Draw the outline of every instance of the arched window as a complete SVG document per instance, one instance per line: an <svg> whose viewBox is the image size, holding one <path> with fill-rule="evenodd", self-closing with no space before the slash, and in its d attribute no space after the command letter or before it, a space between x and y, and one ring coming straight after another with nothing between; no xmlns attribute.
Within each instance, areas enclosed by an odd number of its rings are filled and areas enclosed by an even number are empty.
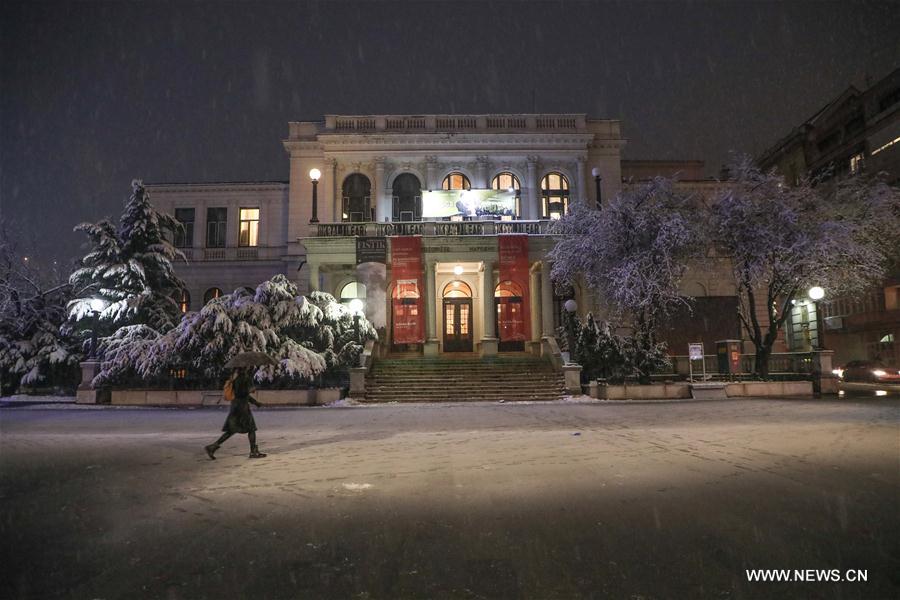
<svg viewBox="0 0 900 600"><path fill-rule="evenodd" d="M393 202L392 219L395 221L416 221L421 220L422 209L421 194L421 184L419 180L415 175L408 173L400 174L394 181L393 186Z"/></svg>
<svg viewBox="0 0 900 600"><path fill-rule="evenodd" d="M190 294L186 289L182 289L180 292L176 292L174 297L179 307L180 312L183 314L187 313L190 309Z"/></svg>
<svg viewBox="0 0 900 600"><path fill-rule="evenodd" d="M222 290L216 287L212 287L207 290L204 295L204 304L208 303L210 300L218 298L222 296L223 294Z"/></svg>
<svg viewBox="0 0 900 600"><path fill-rule="evenodd" d="M499 190L505 190L515 192L515 215L517 218L521 216L521 189L519 180L512 172L501 172L494 177L491 185L492 189Z"/></svg>
<svg viewBox="0 0 900 600"><path fill-rule="evenodd" d="M366 299L366 285L354 281L348 283L341 288L340 295L340 300L341 304L348 305L354 300L358 299L365 303Z"/></svg>
<svg viewBox="0 0 900 600"><path fill-rule="evenodd" d="M345 222L359 222L373 220L371 202L371 185L367 176L355 172L345 179L342 186L342 211L341 220Z"/></svg>
<svg viewBox="0 0 900 600"><path fill-rule="evenodd" d="M517 284L511 281L503 281L496 286L494 294L496 298L521 298L523 295L522 288Z"/></svg>
<svg viewBox="0 0 900 600"><path fill-rule="evenodd" d="M450 282L444 287L442 297L447 298L472 298L472 293L471 288L464 282L456 280Z"/></svg>
<svg viewBox="0 0 900 600"><path fill-rule="evenodd" d="M566 177L560 173L556 172L552 172L544 176L541 183L542 195L542 218L547 219L558 219L568 213L569 205L569 183Z"/></svg>
<svg viewBox="0 0 900 600"><path fill-rule="evenodd" d="M447 190L471 190L471 185L469 179L465 174L458 172L452 172L445 177L442 183L442 189Z"/></svg>

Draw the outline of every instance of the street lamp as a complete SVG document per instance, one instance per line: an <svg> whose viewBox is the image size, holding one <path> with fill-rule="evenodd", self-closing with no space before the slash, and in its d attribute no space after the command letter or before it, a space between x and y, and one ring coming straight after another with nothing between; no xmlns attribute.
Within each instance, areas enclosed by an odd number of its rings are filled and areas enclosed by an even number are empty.
<svg viewBox="0 0 900 600"><path fill-rule="evenodd" d="M317 185L322 173L316 168L312 168L309 172L310 179L311 179L313 188L312 191L312 216L309 223L318 223L317 212Z"/></svg>
<svg viewBox="0 0 900 600"><path fill-rule="evenodd" d="M596 186L596 206L599 211L602 208L601 199L601 181L600 170L597 166L592 169L592 174L595 180Z"/></svg>
<svg viewBox="0 0 900 600"><path fill-rule="evenodd" d="M808 296L813 302L816 313L817 339L817 350L821 350L824 349L824 320L821 316L821 308L819 302L825 295L824 289L819 286L813 286L808 291Z"/></svg>
<svg viewBox="0 0 900 600"><path fill-rule="evenodd" d="M355 337L358 343L361 343L360 330L360 318L364 309L364 304L362 300L358 298L354 298L349 303L348 308L353 312L354 318Z"/></svg>
<svg viewBox="0 0 900 600"><path fill-rule="evenodd" d="M577 302L573 299L569 299L564 304L564 308L566 312L566 323L567 345L569 352L569 362L574 364L575 344L574 319L577 308Z"/></svg>
<svg viewBox="0 0 900 600"><path fill-rule="evenodd" d="M90 315L93 320L91 331L91 342L89 354L89 358L94 359L97 357L97 330L99 326L100 316L103 310L107 307L108 303L104 300L100 298L93 298L88 301L88 305L90 308Z"/></svg>

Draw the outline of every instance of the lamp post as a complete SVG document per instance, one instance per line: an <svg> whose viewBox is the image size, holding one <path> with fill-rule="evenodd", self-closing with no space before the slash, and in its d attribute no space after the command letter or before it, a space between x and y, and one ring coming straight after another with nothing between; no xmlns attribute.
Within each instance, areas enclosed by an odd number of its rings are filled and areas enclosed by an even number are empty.
<svg viewBox="0 0 900 600"><path fill-rule="evenodd" d="M574 299L569 299L564 304L564 308L566 312L566 323L567 345L569 352L569 362L574 364L575 344L574 319L577 308L577 304Z"/></svg>
<svg viewBox="0 0 900 600"><path fill-rule="evenodd" d="M825 293L823 288L819 286L813 286L808 291L808 296L813 302L816 314L817 339L816 350L820 350L824 349L824 321L821 317L821 307L819 301L824 298Z"/></svg>
<svg viewBox="0 0 900 600"><path fill-rule="evenodd" d="M318 223L319 221L317 217L317 185L322 173L316 168L314 168L309 171L309 175L312 182L312 215L309 223Z"/></svg>
<svg viewBox="0 0 900 600"><path fill-rule="evenodd" d="M596 186L596 206L599 211L602 207L601 200L602 200L601 191L601 183L602 179L600 175L600 170L597 166L592 169L592 174L594 178Z"/></svg>
<svg viewBox="0 0 900 600"><path fill-rule="evenodd" d="M354 315L354 320L355 336L357 343L361 344L360 327L360 318L364 309L364 302L358 298L356 298L350 301L349 306Z"/></svg>
<svg viewBox="0 0 900 600"><path fill-rule="evenodd" d="M88 359L96 359L97 355L97 330L99 326L100 319L100 315L107 305L106 301L100 298L92 298L88 303L91 310L90 314L93 320L91 330L91 341L89 355Z"/></svg>

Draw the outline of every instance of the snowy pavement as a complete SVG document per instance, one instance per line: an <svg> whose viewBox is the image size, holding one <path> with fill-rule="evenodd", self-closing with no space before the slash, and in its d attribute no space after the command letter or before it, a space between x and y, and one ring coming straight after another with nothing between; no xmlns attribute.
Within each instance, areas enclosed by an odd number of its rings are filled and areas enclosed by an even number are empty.
<svg viewBox="0 0 900 600"><path fill-rule="evenodd" d="M267 409L256 411L260 445L268 458L248 461L246 437L235 436L209 462L201 447L216 438L225 410L8 408L0 410L0 529L3 544L0 598L765 598L887 598L900 593L900 401L871 398L820 401L743 400L629 405L577 401L547 404L458 404L331 408ZM867 583L750 583L744 572L751 568L868 570Z"/></svg>

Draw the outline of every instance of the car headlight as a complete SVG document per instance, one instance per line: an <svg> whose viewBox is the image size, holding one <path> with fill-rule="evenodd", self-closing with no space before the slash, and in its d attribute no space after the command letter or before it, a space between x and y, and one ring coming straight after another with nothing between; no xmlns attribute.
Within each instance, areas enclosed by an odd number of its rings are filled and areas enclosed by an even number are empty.
<svg viewBox="0 0 900 600"><path fill-rule="evenodd" d="M885 371L880 369L876 369L872 371L872 374L876 376L877 377L882 377L886 375Z"/></svg>
<svg viewBox="0 0 900 600"><path fill-rule="evenodd" d="M844 369L836 368L832 370L832 373L839 378L843 378Z"/></svg>

